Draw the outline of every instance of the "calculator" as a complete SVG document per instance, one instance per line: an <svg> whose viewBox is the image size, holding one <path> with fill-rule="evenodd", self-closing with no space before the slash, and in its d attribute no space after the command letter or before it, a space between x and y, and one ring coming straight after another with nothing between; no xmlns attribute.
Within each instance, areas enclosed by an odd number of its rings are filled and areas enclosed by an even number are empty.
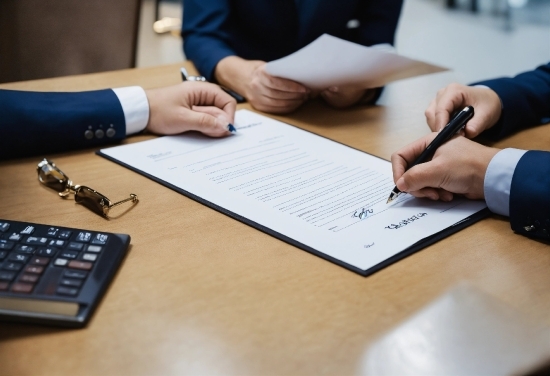
<svg viewBox="0 0 550 376"><path fill-rule="evenodd" d="M72 327L82 327L86 325L98 303L114 276L126 254L130 243L130 235L109 233L0 219L0 320L14 321Z"/></svg>

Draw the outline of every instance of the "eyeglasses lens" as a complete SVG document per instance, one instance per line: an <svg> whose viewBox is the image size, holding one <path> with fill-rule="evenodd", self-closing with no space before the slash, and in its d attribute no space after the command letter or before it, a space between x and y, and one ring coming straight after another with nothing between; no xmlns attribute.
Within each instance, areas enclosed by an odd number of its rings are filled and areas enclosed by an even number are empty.
<svg viewBox="0 0 550 376"><path fill-rule="evenodd" d="M81 204L96 213L100 215L108 215L104 208L108 209L110 201L106 197L94 190L84 186L82 186L77 189L75 196L75 201L80 204Z"/></svg>
<svg viewBox="0 0 550 376"><path fill-rule="evenodd" d="M40 182L55 190L59 192L63 192L66 188L67 183L68 179L62 172L48 163L49 164L44 164L38 169L38 173Z"/></svg>

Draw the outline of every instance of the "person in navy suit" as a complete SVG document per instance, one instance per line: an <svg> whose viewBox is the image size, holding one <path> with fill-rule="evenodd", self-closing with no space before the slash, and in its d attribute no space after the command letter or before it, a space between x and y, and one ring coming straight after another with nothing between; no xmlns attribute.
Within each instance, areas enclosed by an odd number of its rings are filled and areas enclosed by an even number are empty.
<svg viewBox="0 0 550 376"><path fill-rule="evenodd" d="M207 80L216 82L244 96L256 109L273 113L285 113L294 110L314 94L306 87L293 81L271 76L265 72L265 62L284 57L300 49L325 33L367 46L384 43L393 44L398 20L403 0L322 0L183 0L184 8L182 34L184 41L184 51L187 58L192 60L198 70ZM357 102L375 99L380 90L360 90L343 87L332 87L319 93L326 102L336 107L347 107Z"/></svg>
<svg viewBox="0 0 550 376"><path fill-rule="evenodd" d="M426 111L427 122L433 131L439 131L449 120L450 114L468 105L474 106L475 115L467 124L464 131L466 137L457 136L439 148L430 162L418 165L406 171L406 167L415 159L435 136L435 132L416 141L392 155L393 176L398 188L416 196L450 201L455 193L474 199L485 199L490 210L495 213L510 217L511 226L514 231L535 238L550 240L550 151L528 151L509 148L501 150L484 146L467 139L481 134L494 139L504 137L525 128L550 122L550 63L511 78L502 78L480 82L472 86L453 84L439 91Z"/></svg>
<svg viewBox="0 0 550 376"><path fill-rule="evenodd" d="M176 134L191 130L196 130L213 137L221 137L229 134L235 130L232 124L236 107L235 100L214 84L199 82L186 82L174 86L155 89L145 90L140 87L130 87L70 93L0 90L0 159L11 158L56 152L80 148L96 147L119 141L131 134L146 131L157 134Z"/></svg>

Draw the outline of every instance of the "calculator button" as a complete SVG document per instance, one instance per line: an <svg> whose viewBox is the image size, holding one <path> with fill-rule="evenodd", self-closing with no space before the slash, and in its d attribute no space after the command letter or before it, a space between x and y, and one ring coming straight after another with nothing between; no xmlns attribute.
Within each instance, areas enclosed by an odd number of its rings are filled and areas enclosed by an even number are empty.
<svg viewBox="0 0 550 376"><path fill-rule="evenodd" d="M65 245L65 241L63 240L57 240L53 239L49 241L49 246L62 247Z"/></svg>
<svg viewBox="0 0 550 376"><path fill-rule="evenodd" d="M87 248L87 252L92 252L97 253L101 252L102 248L101 246L95 245L89 245Z"/></svg>
<svg viewBox="0 0 550 376"><path fill-rule="evenodd" d="M6 251L0 251L0 261L1 261L7 256L8 252Z"/></svg>
<svg viewBox="0 0 550 376"><path fill-rule="evenodd" d="M34 226L26 226L25 229L20 232L21 234L30 235L34 232Z"/></svg>
<svg viewBox="0 0 550 376"><path fill-rule="evenodd" d="M13 253L15 254L11 254L8 260L13 261L19 262L26 263L29 257L29 256L21 254Z"/></svg>
<svg viewBox="0 0 550 376"><path fill-rule="evenodd" d="M65 230L60 232L58 237L61 239L69 239L72 233L71 231Z"/></svg>
<svg viewBox="0 0 550 376"><path fill-rule="evenodd" d="M9 240L15 241L19 241L22 237L22 235L17 233L14 233L9 236Z"/></svg>
<svg viewBox="0 0 550 376"><path fill-rule="evenodd" d="M54 248L42 248L38 250L36 254L39 256L48 257L54 257L57 252L58 251Z"/></svg>
<svg viewBox="0 0 550 376"><path fill-rule="evenodd" d="M11 290L12 292L21 293L28 293L32 292L34 285L32 284L16 282L16 283L13 284Z"/></svg>
<svg viewBox="0 0 550 376"><path fill-rule="evenodd" d="M23 274L19 279L20 282L35 283L38 281L39 277L38 275L28 274Z"/></svg>
<svg viewBox="0 0 550 376"><path fill-rule="evenodd" d="M1 282L0 280L0 291L4 291L8 289L9 283L7 282Z"/></svg>
<svg viewBox="0 0 550 376"><path fill-rule="evenodd" d="M27 253L31 254L34 252L35 248L35 247L27 245L23 245L19 244L21 245L17 245L15 249L16 252Z"/></svg>
<svg viewBox="0 0 550 376"><path fill-rule="evenodd" d="M48 236L56 236L58 232L58 229L53 227L49 227L51 228L48 228L47 233Z"/></svg>
<svg viewBox="0 0 550 376"><path fill-rule="evenodd" d="M43 272L44 268L43 266L39 266L29 265L25 268L24 272L34 274L40 274Z"/></svg>
<svg viewBox="0 0 550 376"><path fill-rule="evenodd" d="M54 265L57 266L65 266L67 265L69 260L60 258L59 258L55 260Z"/></svg>
<svg viewBox="0 0 550 376"><path fill-rule="evenodd" d="M22 268L23 264L12 262L8 262L10 263L6 263L3 268L4 270L13 271L18 271Z"/></svg>
<svg viewBox="0 0 550 376"><path fill-rule="evenodd" d="M96 234L95 238L93 239L92 244L98 244L102 245L106 244L106 243L108 239L108 235L104 234Z"/></svg>
<svg viewBox="0 0 550 376"><path fill-rule="evenodd" d="M5 222L0 222L0 232L5 232L9 229L10 225L9 223Z"/></svg>
<svg viewBox="0 0 550 376"><path fill-rule="evenodd" d="M97 260L98 255L96 254L85 253L84 255L83 253L82 260L84 260L93 262Z"/></svg>
<svg viewBox="0 0 550 376"><path fill-rule="evenodd" d="M39 237L35 237L29 236L25 241L26 244L31 245L44 245L47 243L48 239L49 238Z"/></svg>
<svg viewBox="0 0 550 376"><path fill-rule="evenodd" d="M82 261L73 260L69 262L68 267L74 269L86 270L90 270L91 269L93 265L91 262L88 262Z"/></svg>
<svg viewBox="0 0 550 376"><path fill-rule="evenodd" d="M15 243L11 241L4 240L0 240L0 250L11 250L13 247Z"/></svg>
<svg viewBox="0 0 550 376"><path fill-rule="evenodd" d="M0 281L9 281L13 280L16 274L17 273L12 272L0 271Z"/></svg>
<svg viewBox="0 0 550 376"><path fill-rule="evenodd" d="M48 264L50 260L49 258L43 257L34 257L30 262L31 265L41 265L43 266Z"/></svg>
<svg viewBox="0 0 550 376"><path fill-rule="evenodd" d="M62 279L60 283L60 285L68 287L75 287L77 288L81 286L83 281L81 280L66 279Z"/></svg>
<svg viewBox="0 0 550 376"><path fill-rule="evenodd" d="M77 251L81 251L82 250L84 245L83 243L71 242L68 246L69 249Z"/></svg>
<svg viewBox="0 0 550 376"><path fill-rule="evenodd" d="M84 271L76 270L65 270L64 274L63 275L64 277L78 279L85 279L88 273Z"/></svg>
<svg viewBox="0 0 550 376"><path fill-rule="evenodd" d="M80 242L89 242L92 236L93 235L89 232L81 232L77 235L77 239L76 240Z"/></svg>
<svg viewBox="0 0 550 376"><path fill-rule="evenodd" d="M78 252L72 251L62 251L59 256L63 258L70 259L76 259L78 255Z"/></svg>
<svg viewBox="0 0 550 376"><path fill-rule="evenodd" d="M64 295L72 296L76 296L78 293L78 289L76 288L62 287L58 287L57 290L57 294Z"/></svg>

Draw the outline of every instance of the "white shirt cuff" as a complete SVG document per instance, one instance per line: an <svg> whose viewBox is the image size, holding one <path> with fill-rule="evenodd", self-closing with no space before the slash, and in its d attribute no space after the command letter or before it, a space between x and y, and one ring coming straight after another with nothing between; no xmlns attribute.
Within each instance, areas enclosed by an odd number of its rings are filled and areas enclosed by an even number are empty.
<svg viewBox="0 0 550 376"><path fill-rule="evenodd" d="M126 128L126 136L143 131L147 125L149 118L149 104L144 89L138 86L117 88L112 89L117 96L121 104L125 118Z"/></svg>
<svg viewBox="0 0 550 376"><path fill-rule="evenodd" d="M508 148L502 150L495 155L490 162L485 175L484 186L484 194L487 205L492 212L509 217L509 208L510 192L513 175L516 167L520 159L526 152L526 150Z"/></svg>

